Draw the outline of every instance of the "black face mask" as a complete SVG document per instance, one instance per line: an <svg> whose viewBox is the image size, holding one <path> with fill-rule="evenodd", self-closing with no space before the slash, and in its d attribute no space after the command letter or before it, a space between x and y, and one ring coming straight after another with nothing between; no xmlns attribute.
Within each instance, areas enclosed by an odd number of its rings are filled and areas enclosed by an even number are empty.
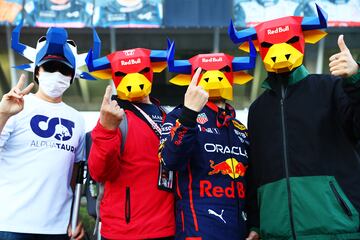
<svg viewBox="0 0 360 240"><path fill-rule="evenodd" d="M49 61L40 66L44 69L44 71L52 73L57 71L66 76L72 76L74 72L74 70L68 66L61 62L57 61Z"/></svg>

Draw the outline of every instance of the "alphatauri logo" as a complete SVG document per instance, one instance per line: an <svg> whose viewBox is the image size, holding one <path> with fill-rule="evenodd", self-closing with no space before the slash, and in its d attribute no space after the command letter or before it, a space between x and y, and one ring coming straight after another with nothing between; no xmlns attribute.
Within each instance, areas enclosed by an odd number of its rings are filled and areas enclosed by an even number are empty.
<svg viewBox="0 0 360 240"><path fill-rule="evenodd" d="M73 134L73 129L75 126L74 122L71 121L66 119L60 118L53 118L49 119L49 117L42 115L35 115L31 120L30 122L31 128L34 133L40 137L45 138L49 138L53 137L58 140L62 141L66 141L72 138Z"/></svg>

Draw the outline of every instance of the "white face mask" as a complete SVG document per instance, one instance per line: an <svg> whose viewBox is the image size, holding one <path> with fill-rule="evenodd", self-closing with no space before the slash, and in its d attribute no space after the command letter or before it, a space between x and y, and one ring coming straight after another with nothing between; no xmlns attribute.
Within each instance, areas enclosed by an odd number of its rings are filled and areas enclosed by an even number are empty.
<svg viewBox="0 0 360 240"><path fill-rule="evenodd" d="M40 89L48 96L53 98L57 98L63 95L64 92L68 89L70 85L71 77L67 76L64 75L59 72L52 72L54 73L46 72L39 72L39 78L38 76L39 85Z"/></svg>

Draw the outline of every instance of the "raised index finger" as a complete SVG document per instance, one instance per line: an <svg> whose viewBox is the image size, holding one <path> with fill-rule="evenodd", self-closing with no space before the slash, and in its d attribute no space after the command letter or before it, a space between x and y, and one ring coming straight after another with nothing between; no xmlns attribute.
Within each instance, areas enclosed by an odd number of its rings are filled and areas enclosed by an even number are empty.
<svg viewBox="0 0 360 240"><path fill-rule="evenodd" d="M110 104L110 101L112 93L112 87L109 85L108 85L105 92L103 99L103 104Z"/></svg>
<svg viewBox="0 0 360 240"><path fill-rule="evenodd" d="M190 81L189 87L193 87L197 85L197 82L199 77L202 70L200 66L196 71L192 78L191 83Z"/></svg>

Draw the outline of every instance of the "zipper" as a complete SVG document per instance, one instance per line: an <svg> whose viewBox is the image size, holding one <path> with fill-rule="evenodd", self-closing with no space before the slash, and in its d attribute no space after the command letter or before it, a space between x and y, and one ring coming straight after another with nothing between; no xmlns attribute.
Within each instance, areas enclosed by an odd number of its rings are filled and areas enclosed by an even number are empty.
<svg viewBox="0 0 360 240"><path fill-rule="evenodd" d="M130 221L130 187L126 187L126 193L125 208L125 220L128 225Z"/></svg>
<svg viewBox="0 0 360 240"><path fill-rule="evenodd" d="M288 161L287 147L286 130L285 122L284 105L285 97L286 93L286 89L285 89L283 84L281 84L281 98L280 102L281 110L281 115L282 131L283 145L284 163L286 179L288 198L288 203L290 219L291 230L293 239L296 240L296 236L294 224L293 213L292 202L291 189L289 176Z"/></svg>
<svg viewBox="0 0 360 240"><path fill-rule="evenodd" d="M359 163L360 163L360 157L358 151L356 147L353 148L354 154L355 156Z"/></svg>
<svg viewBox="0 0 360 240"><path fill-rule="evenodd" d="M331 189L340 205L344 212L350 217L352 216L351 210L350 209L342 197L341 197L334 184L331 180L329 183Z"/></svg>

